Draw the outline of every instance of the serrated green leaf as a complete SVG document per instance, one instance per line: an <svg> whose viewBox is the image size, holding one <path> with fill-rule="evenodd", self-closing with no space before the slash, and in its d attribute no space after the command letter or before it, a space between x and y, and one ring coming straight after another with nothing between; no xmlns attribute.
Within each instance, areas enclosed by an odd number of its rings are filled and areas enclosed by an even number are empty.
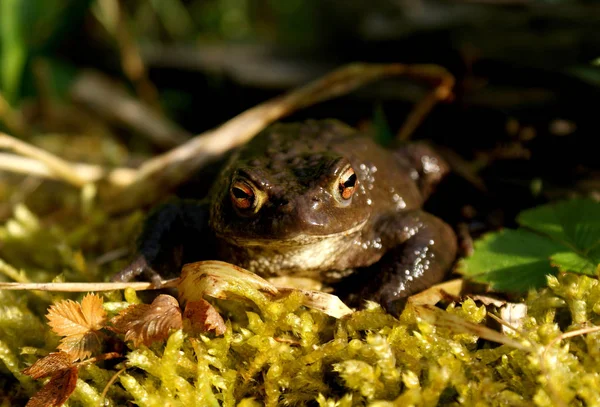
<svg viewBox="0 0 600 407"><path fill-rule="evenodd" d="M529 231L525 229L507 230L497 233L492 233L475 243L475 255L461 261L459 265L461 272L475 281L488 283L495 289L520 292L532 287L540 287L544 285L546 275L560 271L592 275L596 275L600 262L600 203L587 199L580 199L542 206L521 212L517 219L520 225L533 231Z"/></svg>
<svg viewBox="0 0 600 407"><path fill-rule="evenodd" d="M523 226L547 235L556 240L572 246L580 250L585 251L600 243L600 203L587 199L579 199L566 201L551 205L546 205L524 211L518 216L518 222Z"/></svg>
<svg viewBox="0 0 600 407"><path fill-rule="evenodd" d="M524 211L518 216L518 221L521 225L546 235L552 239L564 245L564 250L552 256L552 264L562 271L574 272L593 275L600 261L600 203L587 199L577 199L544 206Z"/></svg>
<svg viewBox="0 0 600 407"><path fill-rule="evenodd" d="M556 270L551 267L549 259L552 254L564 249L561 245L545 237L523 230L514 230L506 229L496 233L488 234L476 242L474 254L470 257L463 259L459 262L459 271L463 274L476 282L487 283L497 290L516 292L524 292L531 288L544 286L546 274L554 274Z"/></svg>
<svg viewBox="0 0 600 407"><path fill-rule="evenodd" d="M596 260L591 260L574 252L561 252L550 256L551 264L563 272L573 272L581 274L595 275L600 261Z"/></svg>

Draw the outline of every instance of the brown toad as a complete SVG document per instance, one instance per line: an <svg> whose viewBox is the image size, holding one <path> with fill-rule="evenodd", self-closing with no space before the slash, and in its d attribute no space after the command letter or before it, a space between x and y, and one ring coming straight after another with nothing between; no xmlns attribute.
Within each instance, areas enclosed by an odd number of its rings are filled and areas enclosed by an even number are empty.
<svg viewBox="0 0 600 407"><path fill-rule="evenodd" d="M165 269L178 270L184 263L206 259L219 259L244 267L264 277L283 276L308 277L331 284L345 280L340 284L351 297L377 300L389 311L397 313L406 297L442 280L456 256L456 238L452 229L440 219L420 209L434 186L447 172L447 165L423 144L412 144L395 151L388 151L354 129L334 120L272 125L235 152L216 181L207 200L201 202L183 201L163 205L149 217L140 240L138 259L116 277L121 281L146 272L164 274Z"/></svg>

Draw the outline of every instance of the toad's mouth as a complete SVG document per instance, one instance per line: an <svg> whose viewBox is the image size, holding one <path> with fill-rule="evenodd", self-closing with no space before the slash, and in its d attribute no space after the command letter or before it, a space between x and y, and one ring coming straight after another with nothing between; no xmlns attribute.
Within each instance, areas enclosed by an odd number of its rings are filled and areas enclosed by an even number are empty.
<svg viewBox="0 0 600 407"><path fill-rule="evenodd" d="M238 236L231 234L225 234L216 232L217 237L237 246L269 246L288 247L309 245L326 240L336 240L350 236L359 233L368 221L368 218L346 230L334 233L319 235L304 234L302 233L289 237L253 237Z"/></svg>

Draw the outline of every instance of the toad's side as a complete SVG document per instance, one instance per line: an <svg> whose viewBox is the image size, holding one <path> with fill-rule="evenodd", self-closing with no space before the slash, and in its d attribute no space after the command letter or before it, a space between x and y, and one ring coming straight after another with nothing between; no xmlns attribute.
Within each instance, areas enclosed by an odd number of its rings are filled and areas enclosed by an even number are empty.
<svg viewBox="0 0 600 407"><path fill-rule="evenodd" d="M350 298L376 300L396 314L403 298L442 280L456 255L456 238L451 228L441 220L420 209L429 192L447 171L446 165L428 148L422 145L410 145L399 151L391 152L379 146L372 140L340 122L329 120L271 126L234 154L214 185L208 201L201 203L185 201L165 205L149 217L139 247L140 257L116 278L123 280L144 272L178 269L183 263L205 259L218 259L234 263L266 277L279 276L308 277L328 283L336 283L344 279L342 286Z"/></svg>

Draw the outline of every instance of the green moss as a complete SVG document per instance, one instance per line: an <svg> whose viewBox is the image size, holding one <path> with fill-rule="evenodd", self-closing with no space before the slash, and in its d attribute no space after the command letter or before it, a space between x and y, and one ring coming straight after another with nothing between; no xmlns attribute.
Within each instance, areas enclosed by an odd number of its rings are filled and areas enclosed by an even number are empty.
<svg viewBox="0 0 600 407"><path fill-rule="evenodd" d="M129 401L141 406L224 406L287 405L351 406L368 404L373 406L420 405L512 406L595 405L600 384L600 333L594 332L558 340L559 335L573 330L592 327L600 323L600 286L597 280L586 276L562 274L549 278L548 288L531 292L525 301L529 310L518 332L506 334L525 345L524 351L482 340L474 334L434 325L420 318L410 305L398 320L385 313L377 304L368 303L364 309L339 320L301 306L301 298L295 294L277 301L268 300L257 292L238 293L257 300L258 304L228 301L214 302L228 320L226 335L190 337L181 331L174 331L166 343L126 350L120 363L98 363L80 369L78 385L68 405L97 406L104 388L118 370L126 367L108 391L106 400L112 405L122 405ZM50 333L43 316L52 299L60 299L63 295L41 296L27 292L0 292L0 382L5 395L14 400L31 395L40 385L19 372L54 348L58 339ZM444 311L475 324L487 324L487 309L470 298L461 303L448 305ZM59 228L36 239L12 239L21 251L33 250L39 242L54 247L64 244L67 233ZM17 266L5 262L3 267L26 280L33 280L41 258L32 257L29 264L25 258ZM85 267L73 267L78 247L61 249L65 257L48 256L77 274L89 268L90 258L84 262ZM100 242L97 236L115 226L103 224L88 228L88 238L81 234L79 244L92 248ZM110 314L115 314L127 304L113 295L105 307ZM130 292L125 296L130 303L140 302L136 294ZM99 247L117 247L124 242L114 241ZM93 272L108 275L112 270L108 267Z"/></svg>

